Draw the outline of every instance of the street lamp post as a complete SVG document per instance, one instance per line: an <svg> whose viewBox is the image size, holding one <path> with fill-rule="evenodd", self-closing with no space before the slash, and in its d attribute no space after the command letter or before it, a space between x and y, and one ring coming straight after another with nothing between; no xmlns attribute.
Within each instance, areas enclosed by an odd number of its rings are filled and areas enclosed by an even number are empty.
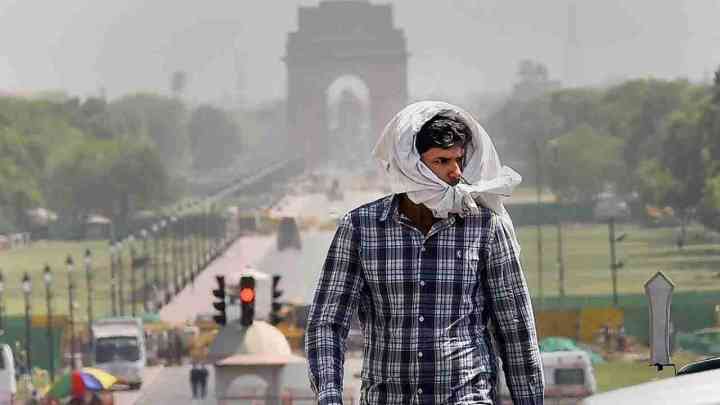
<svg viewBox="0 0 720 405"><path fill-rule="evenodd" d="M117 294L116 289L117 285L116 262L116 245L114 241L111 241L110 248L110 283L111 305L111 312L113 317L117 316Z"/></svg>
<svg viewBox="0 0 720 405"><path fill-rule="evenodd" d="M149 283L149 278L148 271L147 267L149 254L148 253L148 233L146 229L142 229L141 234L143 242L142 245L142 253L141 257L143 258L142 262L143 264L142 268L143 274L143 288L142 286L143 294L143 307L145 312L149 312L149 308L150 290L148 287Z"/></svg>
<svg viewBox="0 0 720 405"><path fill-rule="evenodd" d="M4 299L4 277L1 269L0 272L0 331L4 333Z"/></svg>
<svg viewBox="0 0 720 405"><path fill-rule="evenodd" d="M178 284L184 288L184 279L180 281L178 272L177 245L175 235L176 225L177 218L173 216L170 219L169 234L170 232L170 247L171 245L170 254L171 258L172 266L173 279L176 280L176 284ZM179 288L175 291L177 291L181 288Z"/></svg>
<svg viewBox="0 0 720 405"><path fill-rule="evenodd" d="M46 300L47 322L47 329L49 357L49 373L50 381L53 382L55 375L54 355L53 326L52 299L52 275L50 266L46 265L44 269L44 281L46 289Z"/></svg>
<svg viewBox="0 0 720 405"><path fill-rule="evenodd" d="M553 161L555 168L555 173L552 177L554 192L556 193L557 213L556 223L557 233L557 255L558 277L558 290L560 299L564 302L565 294L565 272L563 246L561 208L561 200L558 191L558 182L556 177L560 174L559 148L558 143L554 140L549 143L553 152Z"/></svg>
<svg viewBox="0 0 720 405"><path fill-rule="evenodd" d="M185 279L189 280L190 278L187 254L188 254L187 248L186 229L186 217L180 217L181 224L180 235L180 262L181 270Z"/></svg>
<svg viewBox="0 0 720 405"><path fill-rule="evenodd" d="M536 191L537 195L536 214L537 240L538 262L537 261L538 281L538 286L539 306L542 307L544 302L543 281L543 258L541 214L541 200L543 176L542 175L542 168L540 148L540 140L535 140L534 145L536 164Z"/></svg>
<svg viewBox="0 0 720 405"><path fill-rule="evenodd" d="M135 273L136 271L135 267L136 261L136 252L134 244L134 236L131 235L129 238L130 252L130 258L131 262L130 267L130 297L131 313L132 317L136 317L136 277Z"/></svg>
<svg viewBox="0 0 720 405"><path fill-rule="evenodd" d="M74 263L72 256L68 255L66 261L68 276L68 287L69 309L69 316L71 337L70 342L71 366L72 370L76 370L76 364L75 360L76 354L76 339L75 335L74 312Z"/></svg>
<svg viewBox="0 0 720 405"><path fill-rule="evenodd" d="M151 228L153 236L153 260L152 258L153 269L154 285L159 289L161 288L160 279L159 269L158 254L158 244L159 240L158 229L158 224L153 224ZM162 289L164 290L164 285Z"/></svg>
<svg viewBox="0 0 720 405"><path fill-rule="evenodd" d="M121 240L117 244L117 262L118 284L118 293L119 307L120 315L125 316L125 301L124 280L123 255L123 245Z"/></svg>
<svg viewBox="0 0 720 405"><path fill-rule="evenodd" d="M22 281L22 285L25 301L25 329L26 335L25 339L26 357L26 365L28 374L32 375L31 338L31 321L30 317L31 305L30 299L31 289L31 282L29 274L25 271Z"/></svg>
<svg viewBox="0 0 720 405"><path fill-rule="evenodd" d="M616 260L615 244L624 240L626 236L625 232L618 236L615 235L615 221L620 218L625 217L628 213L627 203L618 197L614 192L608 191L602 193L599 200L594 209L595 217L608 221L608 237L610 252L610 267L612 286L613 304L616 308L619 304L618 295L618 288L617 271L624 266L624 262Z"/></svg>
<svg viewBox="0 0 720 405"><path fill-rule="evenodd" d="M205 228L205 253L204 257L203 268L206 267L210 259L212 247L212 244L210 234L210 214L213 207L208 201L206 213Z"/></svg>
<svg viewBox="0 0 720 405"><path fill-rule="evenodd" d="M161 234L163 235L161 242L161 256L162 274L165 286L166 286L166 303L170 302L171 295L170 291L176 291L174 280L171 284L168 269L168 264L167 253L168 245L167 247L168 232L167 221L163 219L160 223Z"/></svg>
<svg viewBox="0 0 720 405"><path fill-rule="evenodd" d="M87 305L88 327L88 337L92 336L92 326L94 318L93 313L93 297L94 293L93 286L93 279L92 270L91 253L90 249L86 249L85 254L84 260L85 264L86 282L87 290Z"/></svg>

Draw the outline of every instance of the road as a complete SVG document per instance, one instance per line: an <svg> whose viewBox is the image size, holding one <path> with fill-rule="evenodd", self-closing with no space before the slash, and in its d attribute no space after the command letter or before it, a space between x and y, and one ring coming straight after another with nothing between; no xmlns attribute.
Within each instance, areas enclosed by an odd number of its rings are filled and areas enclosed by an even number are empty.
<svg viewBox="0 0 720 405"><path fill-rule="evenodd" d="M129 405L136 404L138 400L143 394L143 389L139 390L116 391L114 394L115 404L124 405ZM163 372L164 366L153 366L151 367L146 367L143 373L143 379L145 386L150 386L156 381L158 376Z"/></svg>
<svg viewBox="0 0 720 405"><path fill-rule="evenodd" d="M332 231L309 230L301 233L302 250L288 249L278 253L276 246L276 236L246 236L239 239L188 286L160 311L161 318L165 321L177 323L192 319L198 314L213 312L211 291L216 285L215 275L222 274L229 278L251 267L257 271L282 275L279 287L285 292L279 300L303 303L310 303L315 285L333 235ZM208 398L204 400L192 400L189 383L189 366L151 368L148 372L148 379L140 391L116 393L116 403L121 405L202 404L217 404L212 397L214 380L211 368L208 391ZM378 198L378 193L349 192L343 201L329 202L323 194L296 195L285 197L271 213L275 216L305 216L328 217L333 213L342 214L355 207ZM266 319L270 308L271 282L269 277L264 280L257 280L256 319ZM297 386L297 392L307 392L307 370L305 364L297 368L286 371L285 381ZM349 387L348 392L357 392L360 383L353 377L359 370L360 358L349 359L346 371L346 380ZM239 380L236 389L242 392L249 387ZM256 389L259 383L255 380L250 382Z"/></svg>
<svg viewBox="0 0 720 405"><path fill-rule="evenodd" d="M189 382L190 365L179 366L162 368L156 375L141 391L116 393L116 403L122 405L173 405L188 404L217 405L218 401L214 398L214 382L213 369L209 368L208 390L206 399L193 399ZM283 377L286 389L294 394L296 398L307 398L303 400L296 400L292 402L297 405L310 404L314 402L306 399L313 396L309 390L306 367L302 365L292 369L287 369ZM345 366L345 392L352 400L349 404L357 404L359 400L360 379L356 377L361 367L361 358L356 354L349 354ZM236 381L231 391L232 395L261 395L264 391L264 383L260 380L248 378ZM225 404L248 404L248 400L226 400Z"/></svg>
<svg viewBox="0 0 720 405"><path fill-rule="evenodd" d="M131 404L138 405L162 405L166 404L170 405L191 404L215 405L217 402L212 396L214 389L214 380L212 366L208 369L210 373L208 381L208 397L205 399L193 399L189 379L190 365L182 365L184 366L164 367L154 380L144 388ZM130 404L121 402L121 405Z"/></svg>

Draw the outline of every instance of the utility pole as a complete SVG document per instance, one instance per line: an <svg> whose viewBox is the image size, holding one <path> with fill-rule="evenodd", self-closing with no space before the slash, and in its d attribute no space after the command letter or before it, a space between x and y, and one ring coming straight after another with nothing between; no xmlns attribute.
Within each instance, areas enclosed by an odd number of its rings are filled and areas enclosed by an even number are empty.
<svg viewBox="0 0 720 405"><path fill-rule="evenodd" d="M536 159L536 190L537 194L536 217L537 239L537 243L538 261L537 265L538 269L538 289L539 305L542 309L544 303L543 282L543 258L542 237L541 214L541 205L542 183L543 178L542 173L542 169L540 147L540 142L536 139L534 143Z"/></svg>
<svg viewBox="0 0 720 405"><path fill-rule="evenodd" d="M616 308L618 305L617 276L617 271L625 265L622 261L616 262L615 243L623 240L626 236L625 232L616 238L615 233L615 218L611 216L608 221L609 231L610 257L611 262L610 266L612 282L613 304Z"/></svg>
<svg viewBox="0 0 720 405"><path fill-rule="evenodd" d="M558 191L559 186L557 178L560 172L559 149L558 144L554 140L550 142L553 153L553 161L555 172L553 176L551 176L554 187L554 191L556 195L556 210L557 214L556 218L557 238L557 256L558 278L558 293L562 303L564 302L565 294L565 274L563 248L562 225L562 208L560 195Z"/></svg>

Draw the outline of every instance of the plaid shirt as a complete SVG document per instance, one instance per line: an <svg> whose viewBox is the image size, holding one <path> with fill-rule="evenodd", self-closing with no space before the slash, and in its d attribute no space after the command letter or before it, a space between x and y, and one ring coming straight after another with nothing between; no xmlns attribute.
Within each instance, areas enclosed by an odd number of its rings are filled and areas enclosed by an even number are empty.
<svg viewBox="0 0 720 405"><path fill-rule="evenodd" d="M398 198L391 195L353 210L342 218L329 250L309 312L305 338L311 386L321 405L342 403L343 374L345 343L352 317L357 308L365 339L362 375L361 404L492 404L495 396L497 362L488 324L492 324L495 339L513 401L517 404L543 404L543 376L531 304L519 257L498 217L488 209L481 208L480 215L462 217L454 215L435 223L425 236L398 209Z"/></svg>

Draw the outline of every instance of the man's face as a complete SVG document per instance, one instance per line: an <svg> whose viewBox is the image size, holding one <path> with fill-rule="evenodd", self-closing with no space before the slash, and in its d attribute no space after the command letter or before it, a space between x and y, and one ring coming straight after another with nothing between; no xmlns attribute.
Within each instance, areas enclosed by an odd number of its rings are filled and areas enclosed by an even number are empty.
<svg viewBox="0 0 720 405"><path fill-rule="evenodd" d="M454 146L448 149L438 148L434 147L429 149L421 155L421 161L437 175L441 179L452 186L457 185L462 174L462 163L465 151L463 147L459 146Z"/></svg>

